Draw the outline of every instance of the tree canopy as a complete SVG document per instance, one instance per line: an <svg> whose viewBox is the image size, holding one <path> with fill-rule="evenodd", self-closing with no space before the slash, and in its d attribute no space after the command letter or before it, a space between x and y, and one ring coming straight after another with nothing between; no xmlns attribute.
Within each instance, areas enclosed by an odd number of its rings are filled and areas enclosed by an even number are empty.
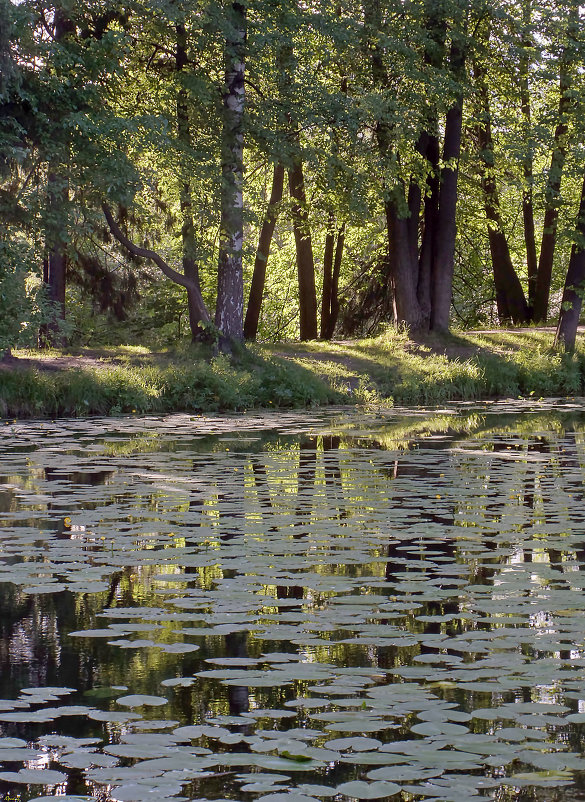
<svg viewBox="0 0 585 802"><path fill-rule="evenodd" d="M85 3L0 0L0 350L27 342L168 341L180 335L218 340L224 350L241 339L327 338L373 332L382 322L444 333L450 326L559 321L559 341L571 349L578 322L585 271L584 32L582 8L573 0L313 0L214 2L89 0Z"/></svg>

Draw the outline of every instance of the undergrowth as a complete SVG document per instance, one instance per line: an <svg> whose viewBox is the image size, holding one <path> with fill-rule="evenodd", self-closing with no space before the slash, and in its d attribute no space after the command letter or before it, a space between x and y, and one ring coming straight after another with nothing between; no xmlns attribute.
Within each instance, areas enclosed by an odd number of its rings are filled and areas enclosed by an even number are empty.
<svg viewBox="0 0 585 802"><path fill-rule="evenodd" d="M585 349L580 344L573 356L552 350L552 334L544 332L517 333L512 330L481 335L463 334L413 344L404 334L389 332L376 339L337 343L310 343L251 347L231 356L212 356L200 347L172 354L127 353L123 348L104 354L97 366L52 371L18 367L0 370L0 417L52 417L145 413L160 414L182 411L205 412L240 411L252 408L294 408L333 404L392 404L431 405L449 401L502 397L574 396L583 393L585 382Z"/></svg>
<svg viewBox="0 0 585 802"><path fill-rule="evenodd" d="M181 411L213 412L245 410L254 407L298 407L342 403L347 400L344 395L311 372L295 364L288 364L271 357L262 360L249 355L242 359L231 360L224 356L190 361L183 357L175 363L130 365L121 364L57 371L30 369L3 370L0 374L0 417L69 417L134 413L167 413Z"/></svg>

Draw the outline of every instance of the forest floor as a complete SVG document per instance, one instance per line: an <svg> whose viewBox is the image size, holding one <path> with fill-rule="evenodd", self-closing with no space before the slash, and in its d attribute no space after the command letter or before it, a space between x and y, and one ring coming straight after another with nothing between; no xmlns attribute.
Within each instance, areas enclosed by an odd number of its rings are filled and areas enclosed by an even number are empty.
<svg viewBox="0 0 585 802"><path fill-rule="evenodd" d="M585 393L585 339L581 330L576 353L570 357L553 349L554 328L518 328L460 332L443 336L429 335L413 338L389 330L379 338L252 345L234 357L214 356L203 346L182 347L174 351L157 351L137 346L102 347L43 351L17 351L0 362L0 416L21 417L188 411L219 411L331 404L440 404L448 400L467 400L479 398L577 395Z"/></svg>
<svg viewBox="0 0 585 802"><path fill-rule="evenodd" d="M525 328L473 330L457 335L438 336L430 334L409 338L401 338L401 347L408 353L424 356L430 354L446 356L448 360L466 360L482 352L504 353L519 350L535 342L540 348L545 341L554 336L555 327L523 327ZM56 371L89 368L95 369L106 368L114 364L130 364L139 365L151 361L163 364L173 360L173 351L155 351L140 346L104 346L62 350L20 350L0 360L0 372L24 368L35 368L39 370ZM374 340L359 340L341 339L328 342L316 341L309 343L282 343L275 346L265 346L270 353L285 359L302 359L317 362L336 362L358 372L364 365L358 354L365 349L363 343L372 343ZM585 325L578 328L581 335L585 332Z"/></svg>

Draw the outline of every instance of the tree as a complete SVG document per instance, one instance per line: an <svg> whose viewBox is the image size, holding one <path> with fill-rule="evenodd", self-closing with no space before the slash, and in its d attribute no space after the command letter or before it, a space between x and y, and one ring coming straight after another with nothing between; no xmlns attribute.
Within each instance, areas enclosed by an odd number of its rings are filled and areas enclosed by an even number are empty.
<svg viewBox="0 0 585 802"><path fill-rule="evenodd" d="M243 237L243 159L244 137L243 131L246 19L245 5L234 1L228 11L225 51L226 66L223 105L223 133L221 151L222 172L221 195L221 211L217 298L215 324L225 347L229 347L229 340L243 341L243 274L242 259Z"/></svg>
<svg viewBox="0 0 585 802"><path fill-rule="evenodd" d="M249 295L248 303L244 325L244 335L247 340L256 340L266 277L266 272L272 239L283 194L284 174L285 170L282 163L276 163L274 167L271 191L267 209L260 231Z"/></svg>
<svg viewBox="0 0 585 802"><path fill-rule="evenodd" d="M570 352L574 350L583 297L585 290L585 178L581 190L579 208L577 214L575 226L575 240L572 246L562 299L559 320L555 337L555 343L562 346L566 351Z"/></svg>

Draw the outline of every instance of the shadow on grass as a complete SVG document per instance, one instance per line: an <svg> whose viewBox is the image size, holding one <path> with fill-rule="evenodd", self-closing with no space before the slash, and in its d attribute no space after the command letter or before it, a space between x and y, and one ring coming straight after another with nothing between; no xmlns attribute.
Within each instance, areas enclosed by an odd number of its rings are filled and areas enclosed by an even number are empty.
<svg viewBox="0 0 585 802"><path fill-rule="evenodd" d="M501 397L571 396L582 392L585 372L585 352L581 344L573 356L551 350L552 334L535 330L513 330L409 339L404 334L390 333L371 340L302 343L244 348L232 356L212 356L207 346L192 346L176 352L149 352L145 349L83 349L78 355L54 353L48 356L31 352L14 364L0 367L0 415L7 417L49 417L148 413L241 411L256 408L298 408L328 404L359 403L430 405L448 401Z"/></svg>
<svg viewBox="0 0 585 802"><path fill-rule="evenodd" d="M319 374L335 373L335 364L351 372L355 381L366 376L382 400L391 397L396 403L409 404L441 403L450 400L469 400L483 398L528 396L573 395L583 392L585 368L585 354L582 347L573 357L553 350L553 335L550 331L528 330L508 330L439 336L435 334L409 339L405 335L390 333L376 339L351 342L311 343L285 347L284 354L305 364L313 362Z"/></svg>

